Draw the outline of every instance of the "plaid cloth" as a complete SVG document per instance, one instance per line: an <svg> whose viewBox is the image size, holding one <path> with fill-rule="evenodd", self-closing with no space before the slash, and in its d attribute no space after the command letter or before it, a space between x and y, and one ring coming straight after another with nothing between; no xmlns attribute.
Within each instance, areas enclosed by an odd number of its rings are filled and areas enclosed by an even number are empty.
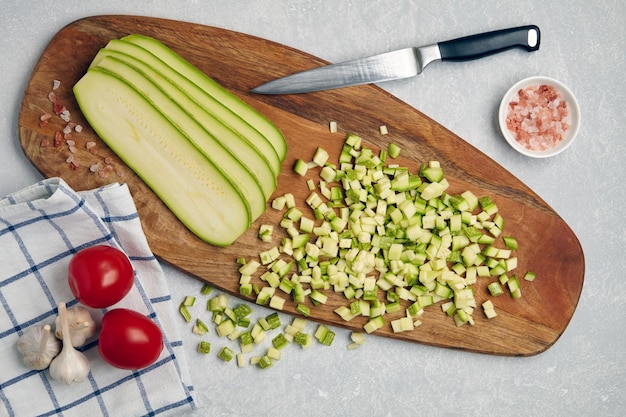
<svg viewBox="0 0 626 417"><path fill-rule="evenodd" d="M126 185L114 184L88 192L75 193L61 178L52 178L41 182L0 200L0 415L17 416L87 416L94 415L117 416L170 415L197 408L194 397L172 300L168 290L163 272L147 244L134 203ZM97 347L97 334L79 349L90 359L91 371L86 381L70 386L50 378L49 371L34 371L26 368L16 347L17 340L29 327L39 324L53 324L57 313L57 303L64 300L70 308L77 303L67 283L67 267L72 256L79 250L97 244L104 244L123 249L129 257L135 269L135 284L129 294L114 307L125 307L141 312L155 321L162 329L164 336L164 348L158 360L147 368L135 371L117 369L104 362L99 355ZM90 310L97 324L105 310Z"/></svg>

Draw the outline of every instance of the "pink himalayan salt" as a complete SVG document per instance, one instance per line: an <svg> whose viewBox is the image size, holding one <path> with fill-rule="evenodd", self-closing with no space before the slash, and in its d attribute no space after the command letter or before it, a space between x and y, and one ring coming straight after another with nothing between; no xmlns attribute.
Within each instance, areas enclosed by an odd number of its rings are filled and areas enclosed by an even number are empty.
<svg viewBox="0 0 626 417"><path fill-rule="evenodd" d="M507 128L514 134L516 141L526 148L535 151L542 151L554 148L563 140L569 128L569 113L567 103L553 86L543 84L541 85L532 85L519 90L516 98L509 103L506 121Z"/></svg>

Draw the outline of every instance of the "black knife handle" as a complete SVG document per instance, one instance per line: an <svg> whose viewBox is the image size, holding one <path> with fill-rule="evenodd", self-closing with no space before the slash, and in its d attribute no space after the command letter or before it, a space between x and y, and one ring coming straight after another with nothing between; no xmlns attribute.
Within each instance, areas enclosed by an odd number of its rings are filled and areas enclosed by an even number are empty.
<svg viewBox="0 0 626 417"><path fill-rule="evenodd" d="M512 48L519 47L523 48L530 52L539 49L540 43L540 28L534 25L528 25L519 27L493 31L459 38L438 43L442 61L464 61L476 59L504 51Z"/></svg>

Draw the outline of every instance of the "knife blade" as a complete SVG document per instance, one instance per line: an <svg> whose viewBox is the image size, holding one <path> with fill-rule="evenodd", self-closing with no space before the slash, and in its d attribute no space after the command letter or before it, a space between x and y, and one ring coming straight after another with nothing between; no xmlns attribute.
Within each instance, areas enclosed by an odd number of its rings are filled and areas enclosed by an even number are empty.
<svg viewBox="0 0 626 417"><path fill-rule="evenodd" d="M467 61L480 58L515 48L523 48L529 52L538 50L540 45L540 28L534 25L516 27L476 34L419 47L411 47L367 57L328 65L296 73L274 80L253 88L251 92L259 94L297 94L393 80L416 76L421 73L428 64L437 61Z"/></svg>

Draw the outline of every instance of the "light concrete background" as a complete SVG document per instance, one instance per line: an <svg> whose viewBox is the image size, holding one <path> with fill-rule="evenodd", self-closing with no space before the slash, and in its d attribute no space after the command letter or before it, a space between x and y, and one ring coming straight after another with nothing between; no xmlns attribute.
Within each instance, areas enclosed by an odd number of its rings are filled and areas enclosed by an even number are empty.
<svg viewBox="0 0 626 417"><path fill-rule="evenodd" d="M214 357L195 354L196 336L184 331L197 396L205 405L192 416L358 416L454 416L616 416L625 414L626 351L624 258L626 245L625 126L625 41L626 5L620 0L593 2L579 0L459 1L417 0L362 1L308 0L262 1L241 0L169 1L70 0L62 1L0 0L0 195L11 193L42 178L22 154L17 137L18 111L30 72L50 39L61 27L81 17L98 14L135 14L176 19L240 31L292 46L333 62L408 46L421 45L488 30L533 23L541 26L543 39L540 51L532 54L517 51L467 64L433 64L418 78L386 83L382 87L453 131L527 183L565 219L579 237L585 252L586 270L584 290L572 321L558 342L545 353L529 358L495 357L406 343L373 336L358 350L347 351L348 332L337 329L336 342L329 348L318 345L306 351L287 349L278 365L265 373L253 367L239 369ZM516 81L531 75L547 75L566 83L578 98L582 112L582 125L577 142L562 155L544 160L529 159L514 152L499 135L495 113L503 93ZM165 266L174 301L198 292L200 282ZM254 307L259 316L270 311Z"/></svg>

